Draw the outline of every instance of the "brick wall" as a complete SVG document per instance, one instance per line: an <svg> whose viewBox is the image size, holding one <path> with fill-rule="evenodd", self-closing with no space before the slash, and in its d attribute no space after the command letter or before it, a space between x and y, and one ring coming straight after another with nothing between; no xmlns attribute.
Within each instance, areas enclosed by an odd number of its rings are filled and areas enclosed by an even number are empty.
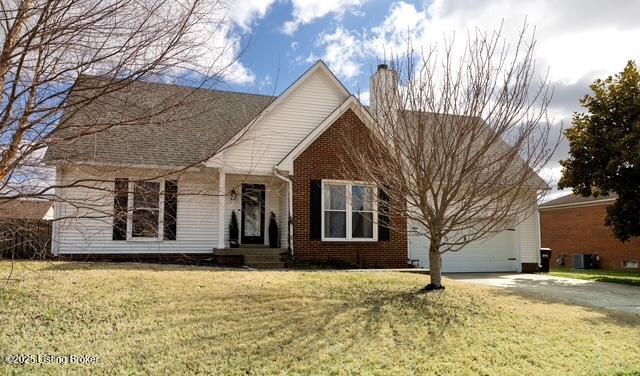
<svg viewBox="0 0 640 376"><path fill-rule="evenodd" d="M628 260L640 260L640 239L636 238L628 242L623 243L615 239L609 227L605 226L604 222L607 204L593 206L540 211L541 231L541 239L542 247L552 248L551 268L559 268L556 259L560 254L567 254L564 258L566 267L572 267L572 258L573 254L590 253L597 253L601 259L601 269L622 269L622 262Z"/></svg>
<svg viewBox="0 0 640 376"><path fill-rule="evenodd" d="M352 110L348 110L294 161L293 192L294 253L297 261L316 261L340 260L369 267L390 268L407 267L407 233L391 231L389 241L369 242L324 242L309 239L310 221L309 185L311 180L332 179L349 179L358 180L358 176L345 176L345 169L341 167L340 153L344 153L341 138L350 138L357 139L357 132L369 132L366 127ZM406 219L398 216L392 216L391 220L396 224L406 224Z"/></svg>

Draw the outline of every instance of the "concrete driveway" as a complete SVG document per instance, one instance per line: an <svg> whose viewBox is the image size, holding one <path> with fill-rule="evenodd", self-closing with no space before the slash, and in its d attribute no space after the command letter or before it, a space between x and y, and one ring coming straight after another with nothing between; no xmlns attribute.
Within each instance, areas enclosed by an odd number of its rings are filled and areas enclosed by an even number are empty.
<svg viewBox="0 0 640 376"><path fill-rule="evenodd" d="M597 282L550 276L542 274L480 273L456 273L445 275L451 279L481 285L505 288L518 292L535 294L583 306L601 308L640 315L640 287L601 282Z"/></svg>

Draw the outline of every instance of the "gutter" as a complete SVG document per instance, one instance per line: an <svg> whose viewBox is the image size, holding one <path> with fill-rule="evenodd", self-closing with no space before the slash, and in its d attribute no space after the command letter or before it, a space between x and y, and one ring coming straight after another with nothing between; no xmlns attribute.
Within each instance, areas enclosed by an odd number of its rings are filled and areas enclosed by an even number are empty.
<svg viewBox="0 0 640 376"><path fill-rule="evenodd" d="M292 186L292 182L289 178L282 175L278 172L277 168L273 168L273 174L278 178L288 183L288 216L287 220L288 234L287 233L288 248L291 255L295 254L294 253L292 239L293 239L292 218L292 207L293 197Z"/></svg>
<svg viewBox="0 0 640 376"><path fill-rule="evenodd" d="M567 208L574 208L596 206L615 202L618 198L608 198L606 199L596 200L564 204L560 204L544 206L538 206L538 211L557 210Z"/></svg>

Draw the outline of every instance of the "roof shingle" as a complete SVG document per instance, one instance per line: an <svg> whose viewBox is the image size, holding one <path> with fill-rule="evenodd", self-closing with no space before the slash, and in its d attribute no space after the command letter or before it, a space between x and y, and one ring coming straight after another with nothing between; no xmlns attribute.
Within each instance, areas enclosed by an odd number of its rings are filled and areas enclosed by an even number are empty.
<svg viewBox="0 0 640 376"><path fill-rule="evenodd" d="M195 89L181 86L143 82L131 82L121 89L109 94L103 95L68 118L57 132L54 141L45 154L45 162L63 161L120 165L136 165L182 167L190 166L204 161L210 157L225 143L261 112L276 97L270 96L205 89ZM82 75L71 93L70 102L92 97L100 86L100 79ZM83 131L88 136L74 137Z"/></svg>

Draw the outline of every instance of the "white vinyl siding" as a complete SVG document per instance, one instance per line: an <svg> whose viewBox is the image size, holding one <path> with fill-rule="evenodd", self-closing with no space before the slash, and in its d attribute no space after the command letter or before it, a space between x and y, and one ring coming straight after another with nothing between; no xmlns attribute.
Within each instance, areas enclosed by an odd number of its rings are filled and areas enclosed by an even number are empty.
<svg viewBox="0 0 640 376"><path fill-rule="evenodd" d="M519 224L517 229L519 234L519 241L522 263L539 263L539 252L540 248L538 215L536 209L536 212L532 214Z"/></svg>
<svg viewBox="0 0 640 376"><path fill-rule="evenodd" d="M177 239L169 241L160 240L146 241L136 239L135 241L112 241L113 209L113 178L118 177L133 180L143 178L146 173L133 169L125 171L111 172L88 168L79 169L75 167L74 171L65 171L60 178L64 182L72 182L79 178L88 179L94 178L112 181L92 184L97 188L103 188L105 191L89 188L74 188L59 190L64 197L69 197L74 203L85 202L84 207L76 208L70 203L58 203L59 209L58 216L65 217L57 226L57 247L59 254L124 253L210 253L217 244L218 222L218 197L216 197L217 173L197 172L184 174L178 177L178 195Z"/></svg>
<svg viewBox="0 0 640 376"><path fill-rule="evenodd" d="M302 140L347 98L334 87L325 72L317 70L297 86L284 101L280 103L258 122L252 125L243 137L223 153L224 166L232 170L236 169L244 171L269 172Z"/></svg>

